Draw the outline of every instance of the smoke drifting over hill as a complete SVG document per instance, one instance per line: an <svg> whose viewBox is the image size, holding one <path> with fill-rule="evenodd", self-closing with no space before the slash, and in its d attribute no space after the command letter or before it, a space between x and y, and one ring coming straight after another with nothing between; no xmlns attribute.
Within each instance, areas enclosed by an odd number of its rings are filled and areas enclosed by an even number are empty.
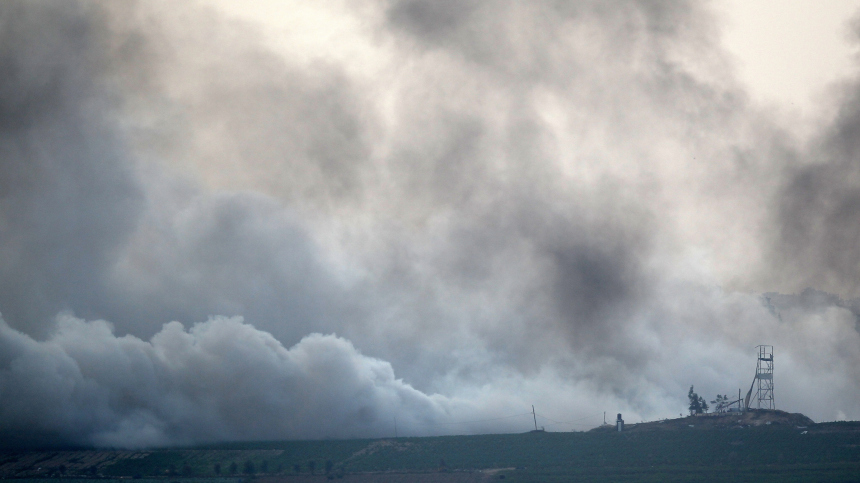
<svg viewBox="0 0 860 483"><path fill-rule="evenodd" d="M0 433L9 444L82 444L137 446L234 439L390 436L394 417L403 435L527 430L528 419L483 420L521 413L534 404L555 421L586 420L546 429L583 429L601 422L602 411L623 412L629 422L681 413L689 384L703 395L732 394L753 379L755 344L775 345L777 406L822 420L860 417L860 290L856 243L860 221L857 130L859 80L845 81L834 116L808 140L793 132L793 120L753 104L731 76L731 61L719 46L720 23L700 2L410 2L309 3L299 10L332 34L316 44L297 33L276 46L261 29L201 3L5 2L0 8L0 307Z"/></svg>

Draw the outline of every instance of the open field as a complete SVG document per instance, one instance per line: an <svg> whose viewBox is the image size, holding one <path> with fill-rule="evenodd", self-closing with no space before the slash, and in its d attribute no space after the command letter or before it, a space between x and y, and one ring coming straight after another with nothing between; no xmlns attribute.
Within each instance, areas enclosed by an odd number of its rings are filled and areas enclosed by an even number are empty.
<svg viewBox="0 0 860 483"><path fill-rule="evenodd" d="M137 478L140 483L174 481L180 482L235 483L254 477L259 483L278 483L343 479L358 482L477 482L503 479L516 482L539 481L783 481L860 481L860 422L849 422L797 425L799 414L775 417L760 413L745 420L737 416L685 418L629 426L622 434L604 427L585 433L538 433L358 440L233 443L190 448L137 451L37 451L0 453L0 477L56 482L56 477L75 478L75 483L88 483L89 479Z"/></svg>

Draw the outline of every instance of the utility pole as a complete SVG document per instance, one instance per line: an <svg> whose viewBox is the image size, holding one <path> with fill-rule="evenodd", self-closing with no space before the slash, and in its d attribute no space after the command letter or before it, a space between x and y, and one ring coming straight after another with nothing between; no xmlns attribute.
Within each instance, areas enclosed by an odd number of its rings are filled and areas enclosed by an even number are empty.
<svg viewBox="0 0 860 483"><path fill-rule="evenodd" d="M533 415L535 427L535 431L537 431L536 416L534 407L532 404L533 411Z"/></svg>

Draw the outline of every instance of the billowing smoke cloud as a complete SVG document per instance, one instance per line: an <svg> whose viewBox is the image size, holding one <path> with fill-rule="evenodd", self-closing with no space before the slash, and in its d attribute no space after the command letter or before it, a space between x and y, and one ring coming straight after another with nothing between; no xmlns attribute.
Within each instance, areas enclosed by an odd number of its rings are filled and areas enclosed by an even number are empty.
<svg viewBox="0 0 860 483"><path fill-rule="evenodd" d="M778 235L773 263L776 275L790 281L789 289L802 290L804 284L851 297L860 296L860 279L857 275L860 267L860 256L855 248L854 242L860 234L860 146L860 86L856 80L844 88L843 103L833 124L827 127L805 156L804 161L788 172L786 181L777 198Z"/></svg>
<svg viewBox="0 0 860 483"><path fill-rule="evenodd" d="M103 56L109 37L100 10L86 5L13 2L3 6L0 16L0 64L4 73L0 78L0 247L0 305L9 318L38 332L60 310L96 305L105 281L103 276L137 222L144 200L120 130L116 127L117 91L107 80L115 58Z"/></svg>
<svg viewBox="0 0 860 483"><path fill-rule="evenodd" d="M391 431L389 418L380 418L380 410L390 415L396 407L406 416L399 421L402 429L409 432L418 422L413 417L435 418L453 406L442 396L427 397L396 378L389 363L361 355L350 342L333 335L310 334L288 350L269 334L257 330L238 319L214 318L186 329L177 322L168 323L148 342L132 336L115 337L109 323L102 321L88 322L66 315L58 317L56 330L45 342L38 342L2 323L0 329L4 371L0 372L0 388L4 396L2 419L6 435L16 436L4 443L54 444L58 442L117 447L162 445L171 443L256 438L275 439L287 434L299 438L347 435L387 436Z"/></svg>
<svg viewBox="0 0 860 483"><path fill-rule="evenodd" d="M20 444L63 443L132 446L232 439L382 436L395 416L404 434L525 430L529 419L453 424L519 414L532 404L553 421L581 421L548 429L583 429L601 422L602 411L623 412L629 421L678 414L692 383L701 395L732 393L752 380L755 344L775 345L777 406L821 419L860 418L856 259L856 83L847 83L839 116L808 143L797 137L789 122L752 104L731 76L731 64L719 46L719 25L705 4L684 2L408 2L316 3L290 13L340 27L324 41L294 37L275 43L261 30L205 3L7 2L1 7L0 156L0 307L4 315L0 432Z"/></svg>

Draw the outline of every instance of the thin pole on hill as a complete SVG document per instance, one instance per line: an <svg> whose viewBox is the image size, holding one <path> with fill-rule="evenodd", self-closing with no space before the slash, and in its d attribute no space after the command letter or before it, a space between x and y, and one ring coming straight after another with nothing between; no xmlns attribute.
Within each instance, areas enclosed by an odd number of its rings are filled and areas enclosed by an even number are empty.
<svg viewBox="0 0 860 483"><path fill-rule="evenodd" d="M535 431L537 431L536 416L535 412L534 405L532 405L533 413L534 422L535 426Z"/></svg>

